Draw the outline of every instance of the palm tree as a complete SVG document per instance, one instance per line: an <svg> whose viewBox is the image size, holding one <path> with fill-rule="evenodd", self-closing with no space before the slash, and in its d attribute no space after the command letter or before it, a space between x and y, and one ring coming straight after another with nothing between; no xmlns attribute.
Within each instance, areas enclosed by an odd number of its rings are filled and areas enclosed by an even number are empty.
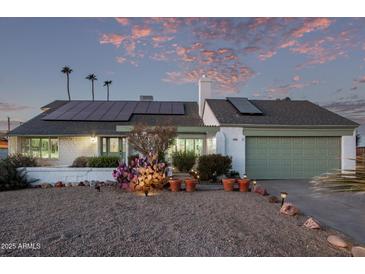
<svg viewBox="0 0 365 274"><path fill-rule="evenodd" d="M91 80L92 84L92 101L94 101L94 81L98 80L97 79L95 74L89 74L86 78L86 79Z"/></svg>
<svg viewBox="0 0 365 274"><path fill-rule="evenodd" d="M66 74L67 80L67 88L68 98L70 102L71 100L71 98L69 86L69 76L72 72L73 71L70 67L66 66L64 66L61 71L62 73Z"/></svg>
<svg viewBox="0 0 365 274"><path fill-rule="evenodd" d="M112 83L112 81L110 80L106 80L108 81L104 81L104 85L102 85L107 87L107 101L109 101L109 87Z"/></svg>

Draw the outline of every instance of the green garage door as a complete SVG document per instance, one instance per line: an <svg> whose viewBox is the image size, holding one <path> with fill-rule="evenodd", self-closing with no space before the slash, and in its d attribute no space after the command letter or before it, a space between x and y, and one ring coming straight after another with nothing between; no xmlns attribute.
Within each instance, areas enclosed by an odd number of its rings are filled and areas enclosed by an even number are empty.
<svg viewBox="0 0 365 274"><path fill-rule="evenodd" d="M302 178L306 179L334 169L339 169L341 152L340 145L340 137L246 137L246 171L249 178L266 179L298 179Z"/></svg>

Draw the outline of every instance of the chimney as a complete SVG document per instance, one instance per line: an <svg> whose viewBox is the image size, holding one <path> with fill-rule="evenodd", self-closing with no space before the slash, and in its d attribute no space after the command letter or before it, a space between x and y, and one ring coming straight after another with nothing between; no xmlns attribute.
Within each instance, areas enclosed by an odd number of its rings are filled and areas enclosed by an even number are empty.
<svg viewBox="0 0 365 274"><path fill-rule="evenodd" d="M153 97L154 96L148 95L140 95L140 101L153 101L154 100Z"/></svg>
<svg viewBox="0 0 365 274"><path fill-rule="evenodd" d="M211 98L212 94L212 90L211 88L212 82L210 78L209 78L205 75L204 75L200 78L199 83L199 97L198 101L199 107L199 114L202 118L205 100Z"/></svg>

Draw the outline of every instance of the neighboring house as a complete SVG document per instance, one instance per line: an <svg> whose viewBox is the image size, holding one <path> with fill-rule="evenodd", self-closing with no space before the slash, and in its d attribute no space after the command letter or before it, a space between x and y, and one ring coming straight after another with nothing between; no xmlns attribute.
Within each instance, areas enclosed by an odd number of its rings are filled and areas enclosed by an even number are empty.
<svg viewBox="0 0 365 274"><path fill-rule="evenodd" d="M55 101L43 107L42 113L10 132L9 153L20 152L38 157L44 165L61 166L71 165L74 159L79 156L110 155L119 155L125 159L136 152L128 142L126 135L136 123L143 123L150 126L170 124L177 126L178 134L176 145L170 150L193 150L198 154L220 153L232 157L234 169L242 175L246 173L251 178L268 179L308 178L335 169L347 169L355 167L352 159L356 156L355 131L358 124L307 101L275 100L250 100L243 98L212 99L211 79L204 77L199 81L199 102L131 101Z"/></svg>
<svg viewBox="0 0 365 274"><path fill-rule="evenodd" d="M3 159L7 157L8 153L8 141L6 137L0 133L0 159Z"/></svg>

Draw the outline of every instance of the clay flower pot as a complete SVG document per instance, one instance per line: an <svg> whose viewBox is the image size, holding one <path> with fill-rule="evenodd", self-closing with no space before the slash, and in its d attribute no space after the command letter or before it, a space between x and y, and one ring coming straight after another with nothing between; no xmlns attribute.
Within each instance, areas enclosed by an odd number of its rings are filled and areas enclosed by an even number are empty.
<svg viewBox="0 0 365 274"><path fill-rule="evenodd" d="M171 179L170 181L169 179L170 186L170 190L173 192L177 192L181 190L181 180L175 179Z"/></svg>
<svg viewBox="0 0 365 274"><path fill-rule="evenodd" d="M236 180L237 179L232 179L226 178L228 179L222 179L225 192L226 191L233 191L233 187Z"/></svg>
<svg viewBox="0 0 365 274"><path fill-rule="evenodd" d="M194 192L196 190L196 186L197 182L195 179L187 178L185 180L186 191L189 192Z"/></svg>
<svg viewBox="0 0 365 274"><path fill-rule="evenodd" d="M237 182L238 180L239 188L240 192L248 192L249 187L250 183L250 180L248 179L238 179Z"/></svg>

